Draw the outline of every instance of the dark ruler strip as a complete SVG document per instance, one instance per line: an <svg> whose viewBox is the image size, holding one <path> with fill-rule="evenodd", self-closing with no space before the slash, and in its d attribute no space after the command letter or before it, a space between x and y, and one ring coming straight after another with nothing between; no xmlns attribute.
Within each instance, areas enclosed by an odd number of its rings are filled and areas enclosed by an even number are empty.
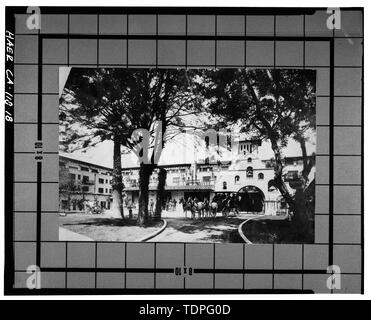
<svg viewBox="0 0 371 320"><path fill-rule="evenodd" d="M361 155L362 153L361 162L361 249L362 253L361 272L361 293L364 294L364 45L362 45L362 67L361 90L361 122L362 126L361 135ZM364 14L362 14L362 34L364 34Z"/></svg>
<svg viewBox="0 0 371 320"><path fill-rule="evenodd" d="M98 38L97 43L97 68L99 67L99 63L100 53L99 55L100 47L100 42ZM97 16L97 33L99 36L100 32L99 17L99 13Z"/></svg>
<svg viewBox="0 0 371 320"><path fill-rule="evenodd" d="M274 29L273 50L273 58L274 62L273 60L274 70L276 67L276 44L277 46L276 41L276 17L274 14Z"/></svg>
<svg viewBox="0 0 371 320"><path fill-rule="evenodd" d="M302 254L301 261L302 266L301 282L302 289L304 290L304 263L305 263L304 260L304 244L302 244L301 247L301 256Z"/></svg>
<svg viewBox="0 0 371 320"><path fill-rule="evenodd" d="M213 272L212 270L213 276L213 289L215 289L215 272L216 274L215 265L215 256L216 246L214 242L213 244L213 270L212 268ZM195 269L195 273L197 273L196 270L201 270L199 269ZM210 269L209 272L206 273L210 273Z"/></svg>
<svg viewBox="0 0 371 320"><path fill-rule="evenodd" d="M156 241L154 244L154 273L153 271L154 279L154 289L156 289L156 275L158 271L157 270L157 252Z"/></svg>
<svg viewBox="0 0 371 320"><path fill-rule="evenodd" d="M167 15L171 14L176 15L182 15L186 14L191 15L208 15L212 14L223 15L237 15L239 16L244 14L253 16L254 15L286 15L301 15L305 14L310 15L314 14L317 10L326 11L326 7L304 7L300 8L290 7L200 7L171 7L167 6L159 7L143 7L134 6L130 7L120 6L122 7L106 6L86 7L80 6L42 6L40 8L42 13L47 14L104 14L111 15L129 14L133 15L140 14L154 14ZM16 14L17 13L24 14L28 8L24 6L12 7ZM340 10L345 11L349 10L354 11L364 10L362 7L345 7Z"/></svg>
<svg viewBox="0 0 371 320"><path fill-rule="evenodd" d="M329 92L330 96L329 101L329 153L330 153L329 158L329 262L329 266L333 265L333 247L334 235L333 237L334 229L334 220L333 215L334 207L333 203L334 189L334 145L333 141L334 137L334 52L334 39L330 37L330 77Z"/></svg>
<svg viewBox="0 0 371 320"><path fill-rule="evenodd" d="M126 42L126 66L128 69L129 65L129 41L127 37ZM130 34L129 33L129 15L126 15L126 35Z"/></svg>
<svg viewBox="0 0 371 320"><path fill-rule="evenodd" d="M185 15L185 33L186 37L185 42L185 67L187 70L188 66L188 15Z"/></svg>
<svg viewBox="0 0 371 320"><path fill-rule="evenodd" d="M42 175L42 164L39 160L37 163L37 189L36 210L36 265L40 267L41 257L41 211L42 207L41 203L42 199L42 181L41 183Z"/></svg>
<svg viewBox="0 0 371 320"><path fill-rule="evenodd" d="M158 54L159 50L158 39L156 39L155 42L155 51L156 49L155 56L155 60L156 58L155 63L157 69L158 67ZM156 36L158 36L158 16L156 13Z"/></svg>
<svg viewBox="0 0 371 320"><path fill-rule="evenodd" d="M65 287L67 290L68 286L67 282L68 280L68 271L67 273L68 265L68 243L66 240L65 245L65 270L66 268L65 275Z"/></svg>
<svg viewBox="0 0 371 320"><path fill-rule="evenodd" d="M42 139L42 87L42 71L43 66L42 62L43 38L41 34L39 34L38 39L38 82L37 103L37 140L41 141Z"/></svg>
<svg viewBox="0 0 371 320"><path fill-rule="evenodd" d="M193 273L204 274L212 273L217 274L273 274L271 275L278 274L300 274L298 275L305 274L327 274L327 270L323 269L303 270L301 268L295 269L273 269L275 268L269 269L200 269L196 268Z"/></svg>
<svg viewBox="0 0 371 320"><path fill-rule="evenodd" d="M97 289L97 255L98 254L97 250L98 252L97 247L97 242L95 242L95 266L96 271L95 272L95 289Z"/></svg>
<svg viewBox="0 0 371 320"><path fill-rule="evenodd" d="M327 274L327 269L308 269L302 270L301 268L295 269L230 269L196 268L192 270L196 274L303 274ZM125 267L119 268L107 268L85 267L77 268L79 267L42 267L41 270L43 272L78 272L85 273L87 272L94 273L92 272L109 273L167 273L174 274L174 268L129 268ZM360 274L358 273L343 273L346 274ZM20 272L24 272L26 270L16 270Z"/></svg>
<svg viewBox="0 0 371 320"><path fill-rule="evenodd" d="M5 121L5 174L4 178L5 196L4 201L5 231L5 255L4 278L4 291L6 294L13 289L14 281L14 249L13 245L14 233L14 192L13 188L14 172L14 94L14 84L8 83L7 75L5 72L5 91L12 96L13 105L9 110L13 121ZM15 32L15 18L13 8L5 7L5 24L6 30L13 39ZM9 70L14 76L14 59L7 59L7 52L5 49L5 70ZM4 112L6 117L8 109L7 105L5 105ZM13 51L15 48L15 40L10 41L13 43ZM5 47L7 44L5 40Z"/></svg>
<svg viewBox="0 0 371 320"><path fill-rule="evenodd" d="M217 50L218 52L217 47L217 40L215 40L214 45L214 56L215 62L214 67L216 70L217 66ZM218 34L217 27L217 15L215 15L214 18L214 28L215 36L219 35Z"/></svg>
<svg viewBox="0 0 371 320"><path fill-rule="evenodd" d="M275 268L275 251L274 242L272 245L272 289L274 289L275 278L274 276L275 274L273 272Z"/></svg>
<svg viewBox="0 0 371 320"><path fill-rule="evenodd" d="M67 64L69 67L70 63L70 38L68 35L67 40ZM70 32L70 14L68 14L67 17L68 21L67 19L67 33L69 36Z"/></svg>
<svg viewBox="0 0 371 320"><path fill-rule="evenodd" d="M184 243L183 246L183 262L185 268L186 266L186 243ZM183 277L183 289L186 289L186 277Z"/></svg>
<svg viewBox="0 0 371 320"><path fill-rule="evenodd" d="M229 36L225 35L172 35L152 34L140 35L122 34L124 35L116 34L69 34L40 34L40 37L47 39L65 39L69 37L71 39L115 39L119 40L123 39L136 40L208 40L213 41L217 40L236 41L250 40L255 41L295 41L293 42L302 41L328 41L333 38L322 36L315 37L311 36L279 36L273 35L269 36L253 35L233 35Z"/></svg>
<svg viewBox="0 0 371 320"><path fill-rule="evenodd" d="M125 260L124 265L125 263L125 269L127 269L127 243L125 243ZM125 271L124 276L124 283L126 289L127 283L127 274Z"/></svg>
<svg viewBox="0 0 371 320"><path fill-rule="evenodd" d="M94 289L93 294L91 289L65 288L59 289L51 289L43 288L38 290L20 289L15 289L8 293L14 295L93 295L91 294L100 295L110 295L129 294L133 295L162 294L234 294L314 294L313 290L289 289L228 289L230 288L222 289L181 289L154 289L132 288L103 289L103 288Z"/></svg>
<svg viewBox="0 0 371 320"><path fill-rule="evenodd" d="M92 273L96 272L105 273L152 273L156 274L157 273L169 273L174 274L174 268L128 268L124 267L120 268L106 268L90 267L92 268L87 267L83 268L73 267L44 267L40 269L43 272L79 272L84 273L88 272ZM17 270L20 271L22 270Z"/></svg>
<svg viewBox="0 0 371 320"><path fill-rule="evenodd" d="M245 245L247 244L243 244L242 247L243 253L242 251L243 261L243 267L242 267L245 272L245 259L246 261L245 252ZM245 289L245 276L243 276L243 289Z"/></svg>

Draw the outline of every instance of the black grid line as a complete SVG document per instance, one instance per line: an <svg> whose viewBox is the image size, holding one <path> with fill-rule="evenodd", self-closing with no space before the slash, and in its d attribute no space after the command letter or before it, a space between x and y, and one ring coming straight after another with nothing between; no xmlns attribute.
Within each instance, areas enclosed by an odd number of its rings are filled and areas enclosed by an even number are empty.
<svg viewBox="0 0 371 320"><path fill-rule="evenodd" d="M361 256L362 261L361 266L361 294L364 294L364 240L365 242L364 235L364 179L364 130L361 130L361 155L362 153L361 162L361 183L362 187L361 194ZM362 44L362 63L361 86L361 96L362 94L361 103L361 117L362 129L364 126L364 47ZM364 14L362 14L362 33L364 36Z"/></svg>

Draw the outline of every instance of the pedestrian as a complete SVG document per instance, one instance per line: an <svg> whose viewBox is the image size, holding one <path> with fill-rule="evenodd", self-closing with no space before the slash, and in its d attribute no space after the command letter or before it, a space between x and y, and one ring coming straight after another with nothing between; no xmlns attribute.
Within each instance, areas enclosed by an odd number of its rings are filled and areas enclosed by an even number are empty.
<svg viewBox="0 0 371 320"><path fill-rule="evenodd" d="M150 202L150 208L149 212L150 216L153 216L154 212L154 204L155 204L153 199L151 199Z"/></svg>

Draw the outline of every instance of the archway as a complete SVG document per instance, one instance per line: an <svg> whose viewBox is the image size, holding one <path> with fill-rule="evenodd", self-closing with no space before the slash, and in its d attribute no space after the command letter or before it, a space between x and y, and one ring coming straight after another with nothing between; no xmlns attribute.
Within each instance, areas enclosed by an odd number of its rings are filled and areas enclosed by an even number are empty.
<svg viewBox="0 0 371 320"><path fill-rule="evenodd" d="M238 191L238 194L240 198L240 211L255 212L262 212L263 210L264 203L265 197L263 191L257 187L255 186L249 185L242 188Z"/></svg>

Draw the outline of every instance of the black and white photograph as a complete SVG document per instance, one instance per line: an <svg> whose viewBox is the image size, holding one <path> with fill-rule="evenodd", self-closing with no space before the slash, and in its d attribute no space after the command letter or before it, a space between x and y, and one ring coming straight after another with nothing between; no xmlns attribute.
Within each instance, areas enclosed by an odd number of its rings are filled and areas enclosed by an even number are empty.
<svg viewBox="0 0 371 320"><path fill-rule="evenodd" d="M365 164L364 51L364 6L325 7L310 3L296 7L294 3L271 7L257 3L214 3L204 6L202 2L151 6L138 4L118 6L107 1L103 6L19 6L11 4L5 8L5 105L4 290L4 294L14 296L43 295L156 295L165 298L197 294L201 301L179 306L166 306L148 299L128 306L135 318L158 316L174 318L221 316L234 317L237 312L228 300L222 304L204 302L212 295L262 295L288 295L289 299L298 294L365 294L365 273ZM228 314L217 313L229 306L235 310Z"/></svg>
<svg viewBox="0 0 371 320"><path fill-rule="evenodd" d="M59 241L125 241L227 243L314 243L315 180L316 174L316 71L307 69L231 68L206 69L102 68L60 67L59 130Z"/></svg>

